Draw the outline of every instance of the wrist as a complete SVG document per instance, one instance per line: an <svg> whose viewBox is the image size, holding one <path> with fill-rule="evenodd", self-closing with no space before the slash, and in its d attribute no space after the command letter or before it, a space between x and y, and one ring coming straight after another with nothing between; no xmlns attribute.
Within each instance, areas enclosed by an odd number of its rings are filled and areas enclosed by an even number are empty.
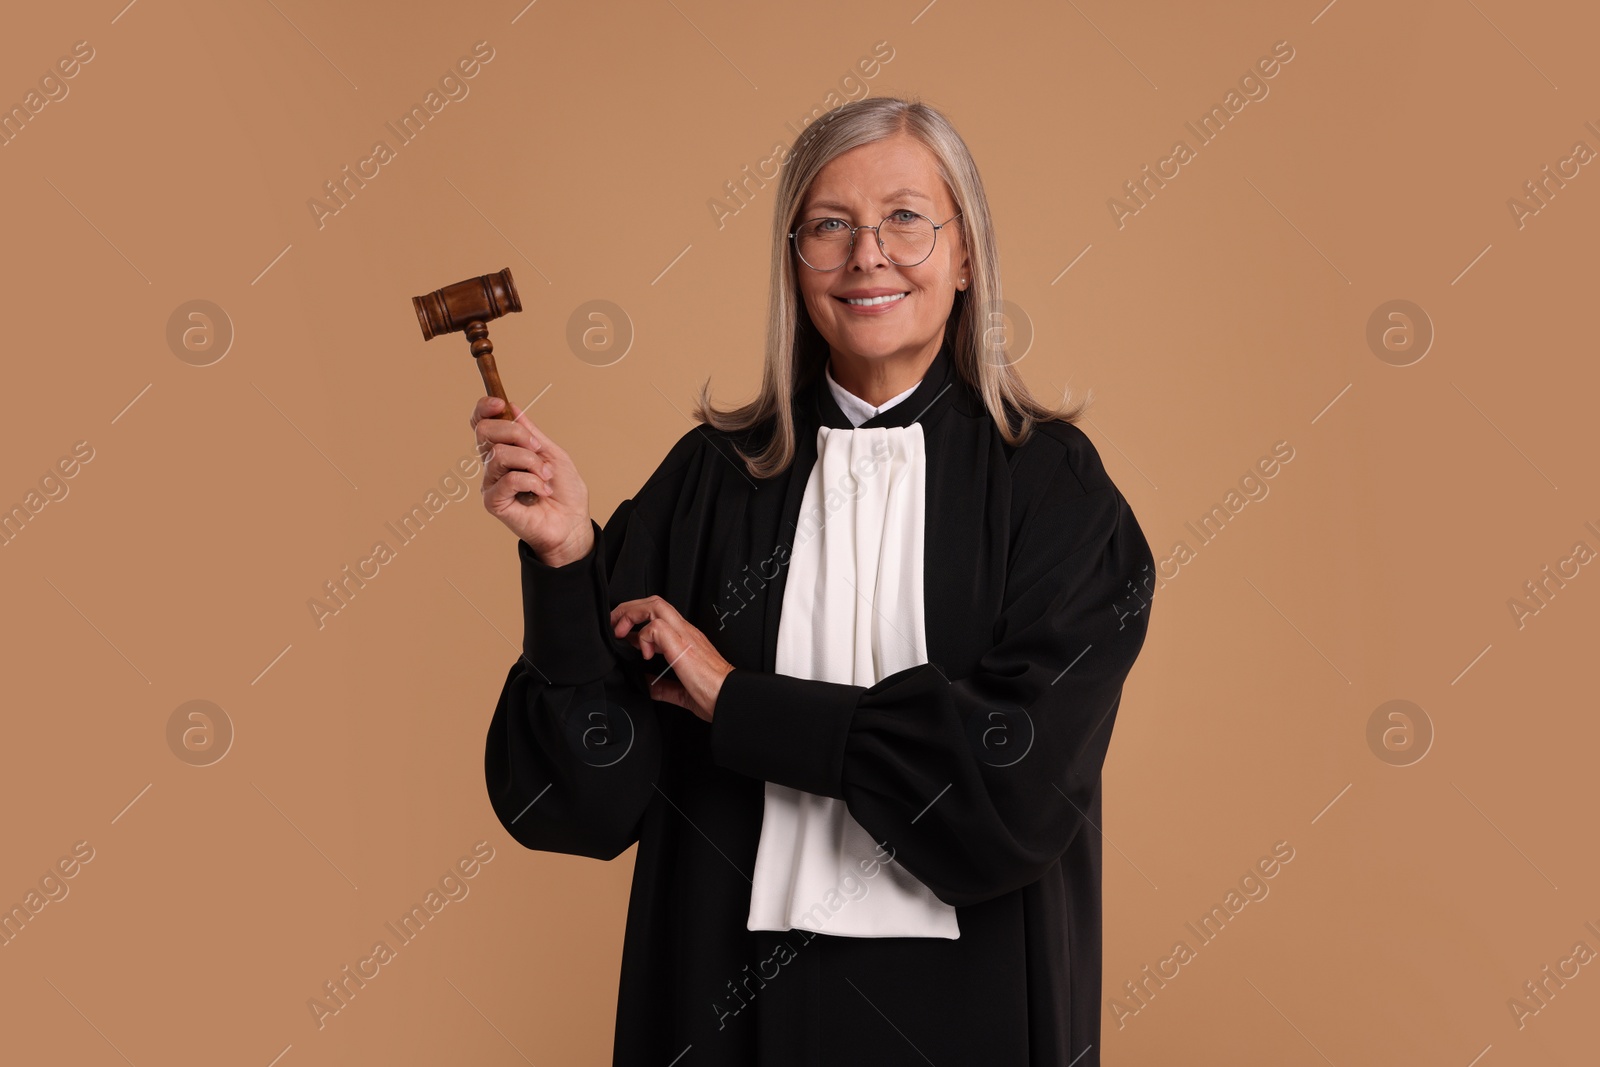
<svg viewBox="0 0 1600 1067"><path fill-rule="evenodd" d="M559 567L567 565L587 557L593 549L594 538L591 520L586 520L558 549L550 553L536 553L541 561L550 567Z"/></svg>

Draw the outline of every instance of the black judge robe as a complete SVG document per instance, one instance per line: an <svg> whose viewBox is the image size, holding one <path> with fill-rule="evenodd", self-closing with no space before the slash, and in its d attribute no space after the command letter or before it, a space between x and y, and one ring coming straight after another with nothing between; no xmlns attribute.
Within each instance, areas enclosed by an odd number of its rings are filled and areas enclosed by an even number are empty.
<svg viewBox="0 0 1600 1067"><path fill-rule="evenodd" d="M527 848L610 860L638 842L619 981L613 1067L830 1066L843 1062L950 1067L1091 1067L1099 1063L1101 979L1101 773L1124 683L1146 635L1154 562L1142 531L1085 433L1069 423L1044 423L1020 450L1006 445L977 395L955 373L948 341L913 394L862 426L922 425L926 444L925 603L928 662L863 688L773 673L788 555L816 450L816 426L851 427L817 370L796 392L797 458L774 479L752 480L734 455L730 436L701 425L682 435L636 496L618 505L586 558L552 569L518 539L524 611L523 655L511 666L488 730L484 768L491 806L511 836ZM957 910L960 938L868 938L746 929L766 780L842 800L885 853ZM666 669L608 631L610 608L654 593L666 599L732 663L710 722L648 695L645 679ZM845 907L877 871L861 870L825 908Z"/></svg>

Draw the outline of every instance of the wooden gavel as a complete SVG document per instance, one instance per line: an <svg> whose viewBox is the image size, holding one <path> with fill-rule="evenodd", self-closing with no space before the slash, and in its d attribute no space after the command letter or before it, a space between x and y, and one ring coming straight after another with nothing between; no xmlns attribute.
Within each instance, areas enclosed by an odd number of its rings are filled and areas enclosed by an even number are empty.
<svg viewBox="0 0 1600 1067"><path fill-rule="evenodd" d="M495 273L467 279L412 298L425 341L444 333L464 332L488 394L504 401L504 408L498 418L512 420L511 406L498 375L487 323L509 312L521 312L522 306L509 267ZM538 500L537 494L521 490L515 497L520 504L531 505Z"/></svg>

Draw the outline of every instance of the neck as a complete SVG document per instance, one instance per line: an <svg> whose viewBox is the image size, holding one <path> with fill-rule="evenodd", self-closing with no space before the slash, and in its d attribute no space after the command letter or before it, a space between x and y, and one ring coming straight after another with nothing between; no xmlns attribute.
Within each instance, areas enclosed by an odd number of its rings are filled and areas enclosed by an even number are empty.
<svg viewBox="0 0 1600 1067"><path fill-rule="evenodd" d="M877 407L914 386L924 377L942 346L943 338L938 336L930 346L919 352L869 358L832 349L828 366L830 374L838 384L873 407Z"/></svg>

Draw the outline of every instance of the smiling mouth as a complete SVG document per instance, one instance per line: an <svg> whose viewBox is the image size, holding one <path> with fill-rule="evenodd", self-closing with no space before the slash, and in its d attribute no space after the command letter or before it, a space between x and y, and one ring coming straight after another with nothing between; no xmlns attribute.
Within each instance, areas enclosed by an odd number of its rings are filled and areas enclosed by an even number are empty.
<svg viewBox="0 0 1600 1067"><path fill-rule="evenodd" d="M880 306L896 302L907 297L910 293L900 293L891 295L869 298L855 298L835 297L840 301L853 306L869 307L874 306Z"/></svg>

